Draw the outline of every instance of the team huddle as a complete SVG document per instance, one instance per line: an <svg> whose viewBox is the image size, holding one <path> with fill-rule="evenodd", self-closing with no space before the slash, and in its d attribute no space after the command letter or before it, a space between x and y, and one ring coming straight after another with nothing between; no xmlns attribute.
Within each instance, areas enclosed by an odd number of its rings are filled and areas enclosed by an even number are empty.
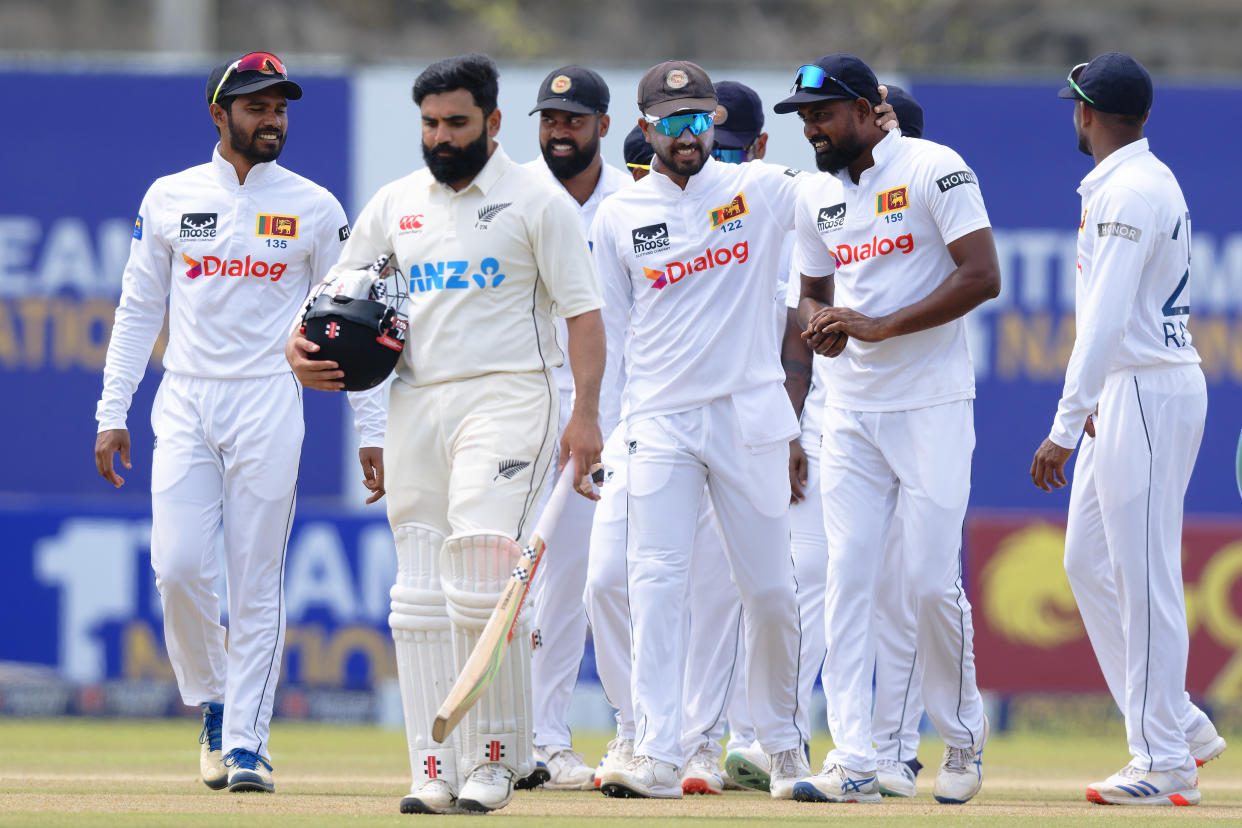
<svg viewBox="0 0 1242 828"><path fill-rule="evenodd" d="M301 388L351 391L368 503L385 496L398 562L390 615L413 781L402 813L486 812L506 806L519 788L598 789L606 796L672 798L741 786L804 802L871 802L917 795L919 723L924 711L946 745L932 791L938 803L965 803L981 791L989 724L975 678L971 608L962 583L962 528L969 500L975 385L964 317L1000 291L1001 275L979 179L954 149L923 138L923 109L852 54L832 54L797 69L792 90L772 111L800 118L817 174L765 163L764 107L755 91L680 59L651 66L637 86L638 121L625 140L626 175L600 157L612 96L601 75L578 65L552 70L535 95L541 158L516 164L499 144L498 69L478 53L435 62L414 81L425 167L382 187L351 224L330 193L275 164L286 137L287 103L303 94L275 55L254 52L212 70L206 96L220 139L210 163L156 181L140 207L105 370L95 455L99 473L119 487L113 454L130 466L126 412L169 304L169 348L153 414L152 558L165 616L165 637L184 703L203 708L200 769L208 787L274 792L268 733L285 629L281 582L302 436ZM1151 154L1141 133L1153 100L1151 78L1133 57L1110 52L1074 69L1066 82L1079 146L1097 165L1083 180L1075 343L1056 417L1029 470L1039 488L1066 486L1064 467L1080 440L1066 538L1066 569L1101 669L1126 722L1131 763L1086 791L1099 804L1197 804L1197 767L1223 752L1226 743L1184 690L1188 641L1180 567L1182 503L1202 434L1207 392L1188 328L1190 215L1173 174ZM490 624L543 511L548 551L480 689L446 733L441 706ZM574 751L567 717L589 623L602 687L616 711L617 733L596 768ZM377 262L394 263L409 279L401 318L378 309L379 330L303 315L311 288L343 307ZM350 381L376 344L398 353L388 397ZM810 767L811 692L821 676L833 746L817 772ZM230 614L227 649L215 593L217 532L223 523ZM201 263L242 257L281 278L234 278ZM320 353L328 342L361 332L365 347Z"/></svg>

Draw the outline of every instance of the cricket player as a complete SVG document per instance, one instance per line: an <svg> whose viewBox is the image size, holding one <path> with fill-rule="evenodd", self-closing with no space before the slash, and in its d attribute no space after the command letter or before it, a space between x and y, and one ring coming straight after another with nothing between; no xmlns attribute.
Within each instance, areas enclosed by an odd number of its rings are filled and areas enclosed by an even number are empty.
<svg viewBox="0 0 1242 828"><path fill-rule="evenodd" d="M595 772L572 747L567 717L585 645L587 618L583 599L594 501L575 497L567 503L551 536L545 539L551 552L543 558L531 587L533 618L532 692L535 771L516 784L520 788L542 785L555 790L591 789ZM610 127L608 86L599 74L583 66L569 65L552 70L541 83L532 115L539 115L538 133L541 157L526 165L572 196L585 235L603 198L632 182L623 172L603 162L598 146ZM573 374L569 364L552 369L560 391L560 419L569 422L574 394ZM601 433L609 433L616 421L601 424ZM555 476L550 476L544 495L550 494ZM557 325L564 339L564 322ZM612 388L603 393L620 393Z"/></svg>
<svg viewBox="0 0 1242 828"><path fill-rule="evenodd" d="M274 792L268 736L285 632L282 574L293 509L303 431L301 392L282 355L288 326L310 289L335 261L350 230L344 211L329 191L276 164L288 134L287 102L303 96L277 56L255 51L213 68L207 81L206 104L220 139L209 162L156 180L139 207L105 366L94 457L100 474L118 488L125 482L112 466L114 453L131 469L127 413L168 309L169 336L164 375L150 415L153 428L151 557L164 615L165 640L183 702L204 710L199 769L208 788ZM360 439L360 457L373 500L383 495L383 404L374 393L351 395ZM220 600L214 590L220 566L215 550L221 525L227 577L228 631L220 622Z"/></svg>
<svg viewBox="0 0 1242 828"><path fill-rule="evenodd" d="M981 754L989 730L974 676L970 606L961 585L961 533L969 492L973 429L974 375L962 316L999 292L1000 276L988 218L974 174L951 148L877 129L871 114L880 97L874 72L856 56L833 53L797 70L794 94L777 104L776 112L797 112L823 172L803 186L797 211L798 243L794 261L803 277L800 317L813 350L829 358L819 472L828 554L825 612L828 722L835 744L819 774L795 785L794 797L806 801L880 802L870 708L876 642L875 605L884 556L880 555L894 520L901 525L909 597L916 605L925 708L947 745L933 793L940 802L966 802L982 784Z"/></svg>
<svg viewBox="0 0 1242 828"><path fill-rule="evenodd" d="M411 793L400 802L403 813L496 810L512 801L514 779L531 773L530 647L508 646L499 675L444 745L430 738L435 714L491 614L534 522L535 506L556 452L560 395L551 371L564 360L553 314L566 318L575 392L573 409L560 438L560 462L573 462L581 481L601 454L598 399L605 352L598 283L574 203L548 174L513 163L495 140L500 126L497 68L486 55L472 54L437 61L417 76L412 93L421 113L423 158L428 166L385 186L365 206L332 274L365 267L381 254L394 253L410 279L409 334L391 389L387 437L388 514L399 560L389 621L394 636L413 779ZM290 361L309 388L332 384L333 374L305 357L310 343L296 335L289 340ZM529 641L529 623L521 619L514 637ZM578 491L597 498L588 480Z"/></svg>
<svg viewBox="0 0 1242 828"><path fill-rule="evenodd" d="M626 136L623 146L623 155L626 167L635 182L650 173L653 151L650 144L648 144L641 128L636 124Z"/></svg>
<svg viewBox="0 0 1242 828"><path fill-rule="evenodd" d="M633 759L622 768L604 771L600 788L615 795L680 797L685 598L693 543L705 483L721 527L730 569L742 594L747 642L748 699L758 738L772 760L772 792L777 798L791 796L793 783L808 771L801 747L807 738L795 721L798 630L795 585L788 550L788 440L797 433L797 423L782 386L782 374L772 339L772 309L781 239L793 221L794 172L761 163L723 164L712 158L716 93L704 69L689 61L669 61L649 68L638 85L640 124L656 155L651 175L604 201L590 233L613 328L628 325L624 418L629 494L628 590L633 642L632 689L636 727Z"/></svg>
<svg viewBox="0 0 1242 828"><path fill-rule="evenodd" d="M1064 467L1085 429L1071 492L1066 537L1065 566L1087 632L1112 695L1124 714L1131 761L1117 773L1087 787L1087 800L1101 804L1192 805L1200 802L1196 766L1218 756L1226 746L1205 714L1190 702L1184 687L1189 644L1180 561L1183 501L1201 441L1207 404L1206 385L1189 329L1191 307L1190 214L1174 173L1153 155L1142 133L1153 101L1152 81L1143 66L1129 55L1112 51L1073 68L1059 96L1074 101L1073 121L1080 151L1093 157L1095 168L1082 179L1076 291L1076 337L1052 431L1035 452L1030 472L1034 484L1046 491L1066 485Z"/></svg>

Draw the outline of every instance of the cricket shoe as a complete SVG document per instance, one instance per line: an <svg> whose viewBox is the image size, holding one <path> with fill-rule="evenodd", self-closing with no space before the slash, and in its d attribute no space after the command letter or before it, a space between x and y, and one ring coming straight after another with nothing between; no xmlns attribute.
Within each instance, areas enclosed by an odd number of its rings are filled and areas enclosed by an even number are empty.
<svg viewBox="0 0 1242 828"><path fill-rule="evenodd" d="M796 784L812 775L804 750L800 747L786 750L769 756L770 778L770 794L773 799L793 799Z"/></svg>
<svg viewBox="0 0 1242 828"><path fill-rule="evenodd" d="M594 770L586 764L582 755L566 748L558 750L550 754L536 746L535 751L536 760L543 758L549 777L543 786L550 790L592 790L594 781Z"/></svg>
<svg viewBox="0 0 1242 828"><path fill-rule="evenodd" d="M687 795L698 794L718 795L723 792L724 784L719 768L717 747L711 743L703 742L688 759L680 781L683 793Z"/></svg>
<svg viewBox="0 0 1242 828"><path fill-rule="evenodd" d="M228 771L224 765L222 747L222 728L223 704L214 702L208 702L201 705L203 716L203 728L199 738L200 746L200 774L205 785L213 790L220 790L228 786Z"/></svg>
<svg viewBox="0 0 1242 828"><path fill-rule="evenodd" d="M488 762L475 767L468 776L458 795L457 806L461 811L480 813L490 812L504 807L512 801L514 793L515 771L497 762Z"/></svg>
<svg viewBox="0 0 1242 828"><path fill-rule="evenodd" d="M633 757L634 739L623 739L618 737L613 739L607 744L606 751L598 764L594 774L593 786L598 789L601 785L601 781L605 772L612 770L621 770Z"/></svg>
<svg viewBox="0 0 1242 828"><path fill-rule="evenodd" d="M437 778L425 780L416 789L412 788L410 794L402 799L400 805L400 812L404 814L438 814L453 813L457 802L457 797L450 784L445 780Z"/></svg>
<svg viewBox="0 0 1242 828"><path fill-rule="evenodd" d="M1219 735L1213 723L1209 720L1206 720L1188 740L1189 751L1194 758L1197 767L1201 767L1219 756L1227 747L1225 739Z"/></svg>
<svg viewBox="0 0 1242 828"><path fill-rule="evenodd" d="M233 748L224 759L224 766L229 769L228 776L228 790L233 793L250 792L274 792L274 784L271 764L257 753L241 748Z"/></svg>
<svg viewBox="0 0 1242 828"><path fill-rule="evenodd" d="M882 799L874 771L860 771L848 769L841 765L830 765L826 761L819 774L807 778L794 784L793 789L793 800L804 802L880 803Z"/></svg>
<svg viewBox="0 0 1242 828"><path fill-rule="evenodd" d="M726 772L735 783L743 788L768 792L770 788L770 777L768 757L756 741L751 745L731 751L726 755L725 766Z"/></svg>
<svg viewBox="0 0 1242 828"><path fill-rule="evenodd" d="M683 794L679 769L675 765L643 755L636 755L622 769L606 771L601 782L601 791L605 796L624 798L682 798Z"/></svg>
<svg viewBox="0 0 1242 828"><path fill-rule="evenodd" d="M916 796L916 773L908 763L893 759L879 759L877 763L877 783L882 796L906 798L912 798Z"/></svg>
<svg viewBox="0 0 1242 828"><path fill-rule="evenodd" d="M1091 784L1086 790L1086 797L1089 802L1100 804L1129 805L1171 805L1184 806L1200 804L1201 796L1195 771L1145 771L1128 764L1105 781Z"/></svg>
<svg viewBox="0 0 1242 828"><path fill-rule="evenodd" d="M982 766L983 751L990 735L990 723L985 715L982 739L977 749L973 746L965 747L946 746L933 790L934 799L943 804L963 804L975 796L981 788L983 779Z"/></svg>

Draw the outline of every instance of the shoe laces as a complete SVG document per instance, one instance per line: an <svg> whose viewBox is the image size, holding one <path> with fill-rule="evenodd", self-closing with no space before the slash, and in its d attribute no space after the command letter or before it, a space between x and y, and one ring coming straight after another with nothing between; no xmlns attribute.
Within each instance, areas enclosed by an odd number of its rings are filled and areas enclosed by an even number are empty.
<svg viewBox="0 0 1242 828"><path fill-rule="evenodd" d="M800 776L802 772L799 760L801 756L801 749L793 748L771 755L771 775L786 778Z"/></svg>
<svg viewBox="0 0 1242 828"><path fill-rule="evenodd" d="M693 766L697 768L703 768L718 772L719 766L717 754L713 750L711 745L705 742L699 745L691 756L687 759L687 765Z"/></svg>
<svg viewBox="0 0 1242 828"><path fill-rule="evenodd" d="M235 767L241 769L256 770L260 764L268 771L272 771L272 766L255 752L240 748L235 748L224 758L224 766L229 767Z"/></svg>
<svg viewBox="0 0 1242 828"><path fill-rule="evenodd" d="M1118 773L1118 775L1131 779L1139 779L1146 776L1147 772L1131 764L1126 764Z"/></svg>
<svg viewBox="0 0 1242 828"><path fill-rule="evenodd" d="M199 740L200 744L206 744L211 752L222 750L222 730L223 706L205 702L202 706L203 714L203 728Z"/></svg>
<svg viewBox="0 0 1242 828"><path fill-rule="evenodd" d="M976 761L976 753L973 747L960 747L946 746L942 766L946 770L957 772L967 772Z"/></svg>
<svg viewBox="0 0 1242 828"><path fill-rule="evenodd" d="M914 775L913 771L907 763L898 760L886 758L881 758L877 760L877 770L886 770L894 772L904 777L913 779Z"/></svg>
<svg viewBox="0 0 1242 828"><path fill-rule="evenodd" d="M634 742L633 739L614 738L607 743L606 750L609 752L616 750L622 752L627 752L632 754Z"/></svg>
<svg viewBox="0 0 1242 828"><path fill-rule="evenodd" d="M500 763L491 762L477 766L470 775L471 781L477 781L482 784L493 785L501 785L508 784L514 777L513 772Z"/></svg>
<svg viewBox="0 0 1242 828"><path fill-rule="evenodd" d="M585 765L584 755L567 748L564 748L548 756L547 763L550 767L553 763L567 763L573 765Z"/></svg>

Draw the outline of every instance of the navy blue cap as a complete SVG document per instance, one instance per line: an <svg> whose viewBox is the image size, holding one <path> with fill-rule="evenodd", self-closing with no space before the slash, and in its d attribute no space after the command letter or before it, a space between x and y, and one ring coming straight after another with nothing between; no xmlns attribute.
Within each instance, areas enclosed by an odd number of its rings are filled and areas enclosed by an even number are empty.
<svg viewBox="0 0 1242 828"><path fill-rule="evenodd" d="M888 84L885 101L892 105L900 128L904 136L915 138L921 138L924 130L924 111L920 104L907 92L899 86Z"/></svg>
<svg viewBox="0 0 1242 828"><path fill-rule="evenodd" d="M874 105L881 103L877 79L870 67L858 57L847 53L835 53L819 58L813 65L823 70L824 77L821 86L807 86L802 70L797 76L794 94L774 105L774 111L779 114L795 112L799 105L828 100L853 100L862 97Z"/></svg>
<svg viewBox="0 0 1242 828"><path fill-rule="evenodd" d="M1128 54L1117 52L1109 52L1098 56L1085 65L1074 80L1081 91L1068 84L1057 93L1060 98L1082 101L1097 111L1116 114L1142 116L1150 110L1153 100L1153 86L1149 73L1140 63Z"/></svg>
<svg viewBox="0 0 1242 828"><path fill-rule="evenodd" d="M764 121L761 99L753 89L741 83L730 81L721 81L714 84L718 103L715 112L715 143L722 147L739 149L749 147L762 132Z"/></svg>
<svg viewBox="0 0 1242 828"><path fill-rule="evenodd" d="M647 141L640 127L636 125L625 138L623 150L625 163L628 165L633 164L648 165L654 154L654 149Z"/></svg>
<svg viewBox="0 0 1242 828"><path fill-rule="evenodd" d="M545 77L538 91L536 104L529 115L547 109L582 114L606 113L610 102L610 93L607 85L601 76L592 70L578 65L569 65L554 70Z"/></svg>

